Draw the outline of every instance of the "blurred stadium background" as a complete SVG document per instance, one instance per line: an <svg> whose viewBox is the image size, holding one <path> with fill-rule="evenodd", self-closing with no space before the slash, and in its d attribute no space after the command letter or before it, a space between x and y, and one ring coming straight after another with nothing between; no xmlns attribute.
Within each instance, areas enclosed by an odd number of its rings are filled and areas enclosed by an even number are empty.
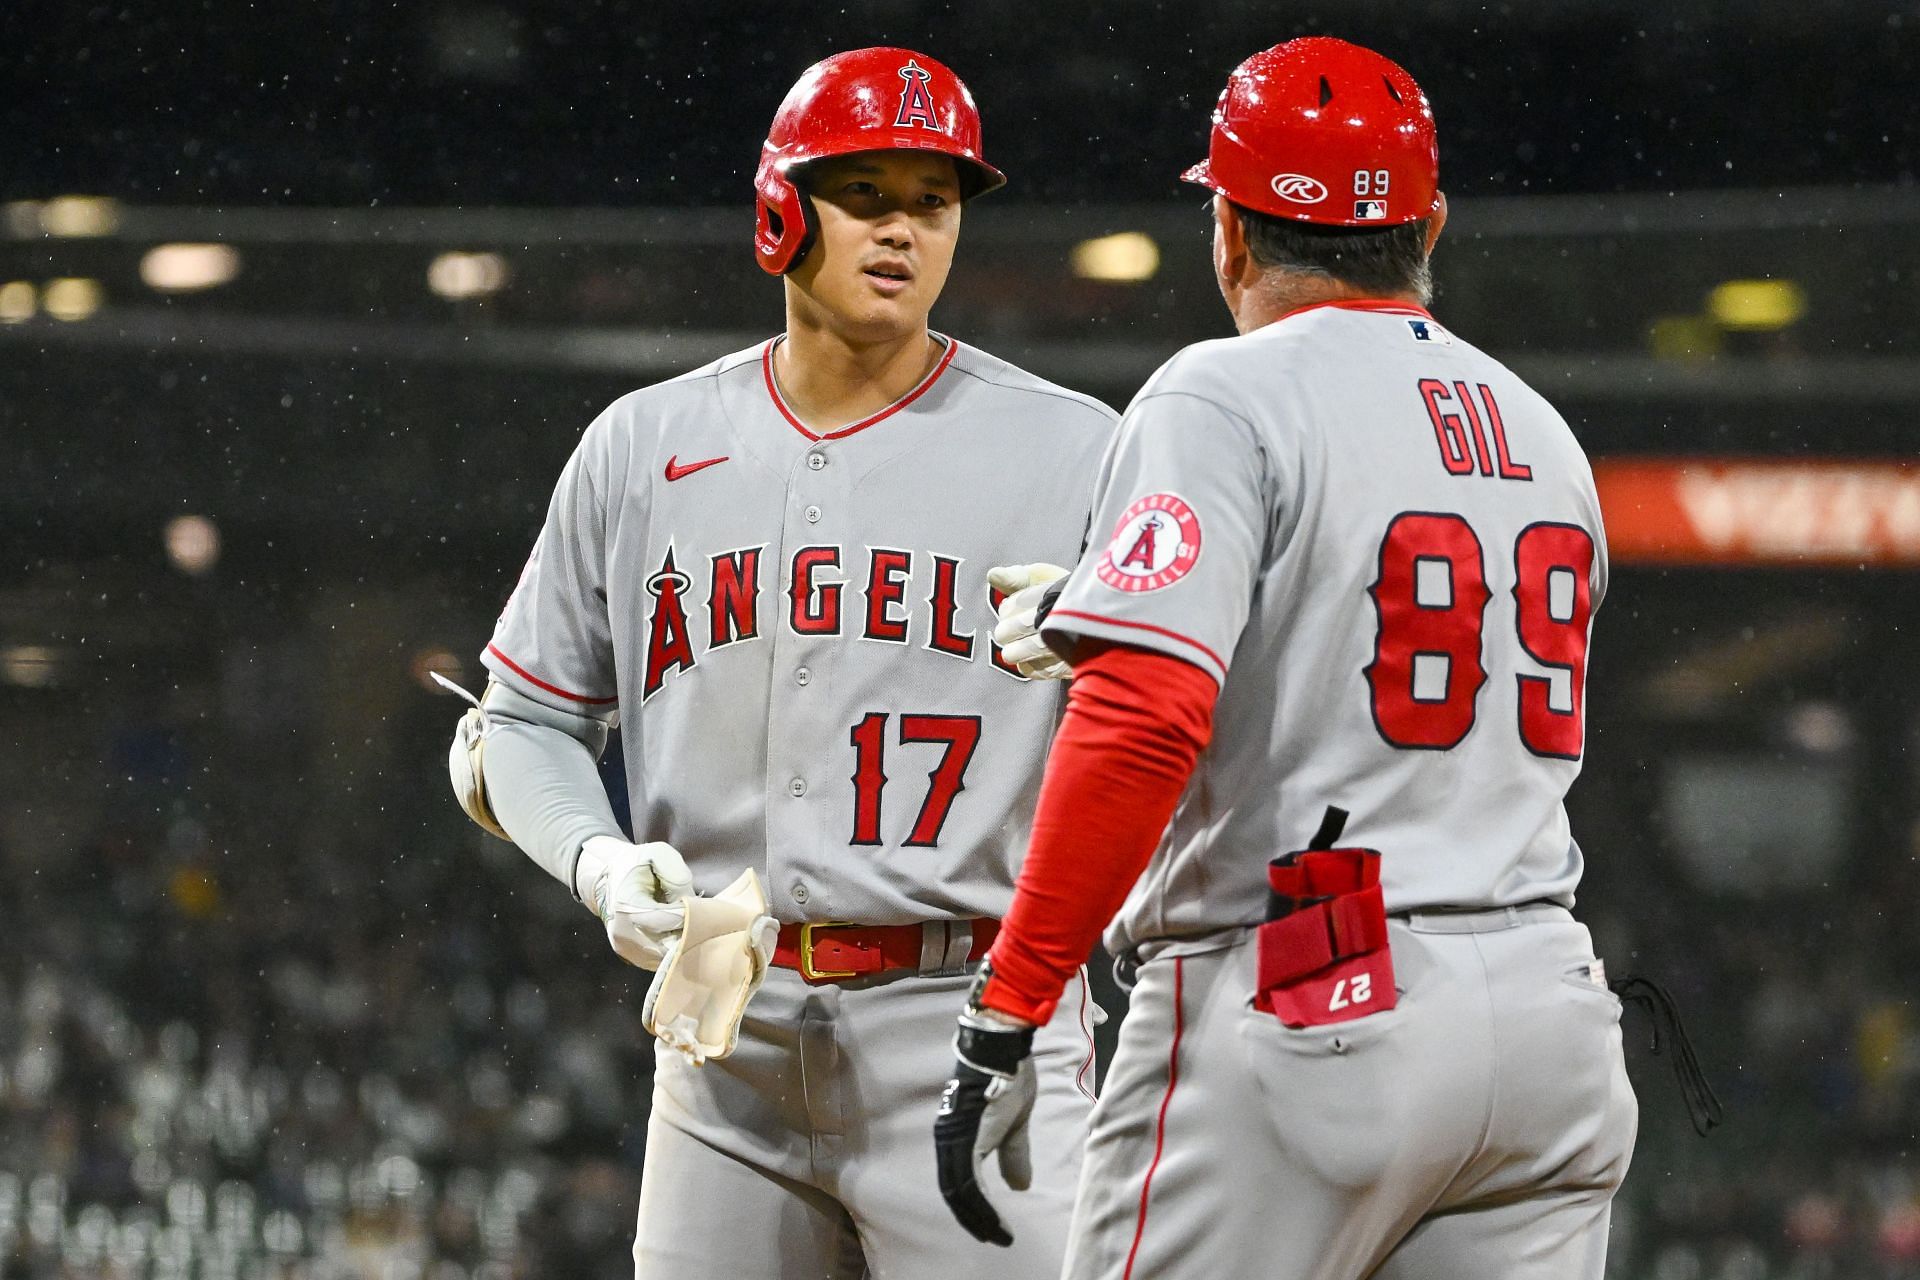
<svg viewBox="0 0 1920 1280"><path fill-rule="evenodd" d="M780 292L750 263L748 177L767 118L797 71L840 47L908 43L950 62L983 102L989 152L1015 184L971 211L939 327L1119 405L1171 350L1228 327L1210 282L1200 198L1176 184L1227 69L1256 47L1319 30L1372 43L1411 67L1435 101L1454 216L1437 258L1437 314L1553 397L1597 461L1617 567L1592 662L1589 764L1571 806L1591 867L1581 906L1615 972L1645 972L1675 988L1732 1122L1699 1141L1635 1013L1627 1015L1643 1135L1617 1219L1614 1275L1678 1280L1920 1277L1919 843L1920 469L1912 464L1920 386L1919 5L1710 0L1340 1L1281 9L1217 0L1072 6L998 0L858 0L842 5L455 0L264 7L226 0L151 6L12 0L0 13L0 548L0 1280L93 1277L460 1280L625 1275L651 1068L634 977L607 956L594 924L515 850L477 834L446 795L443 749L458 709L427 678L482 679L476 660L575 437L607 400L772 333Z"/></svg>

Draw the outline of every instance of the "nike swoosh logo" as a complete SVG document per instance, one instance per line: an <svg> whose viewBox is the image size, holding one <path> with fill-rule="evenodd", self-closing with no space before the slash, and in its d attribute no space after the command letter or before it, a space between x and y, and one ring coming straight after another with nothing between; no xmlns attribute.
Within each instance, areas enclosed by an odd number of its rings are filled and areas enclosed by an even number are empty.
<svg viewBox="0 0 1920 1280"><path fill-rule="evenodd" d="M676 481L703 469L728 461L728 456L717 457L681 466L677 464L677 455L670 457L665 467L665 479L669 482Z"/></svg>

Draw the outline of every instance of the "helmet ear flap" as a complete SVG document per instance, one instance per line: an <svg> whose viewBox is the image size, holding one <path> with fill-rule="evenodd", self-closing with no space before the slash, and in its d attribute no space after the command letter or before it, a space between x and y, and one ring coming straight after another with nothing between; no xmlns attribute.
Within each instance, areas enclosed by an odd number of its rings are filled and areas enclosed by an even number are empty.
<svg viewBox="0 0 1920 1280"><path fill-rule="evenodd" d="M757 262L770 274L783 277L797 267L817 237L818 229L816 216L803 190L787 175L769 167L757 184L756 235Z"/></svg>

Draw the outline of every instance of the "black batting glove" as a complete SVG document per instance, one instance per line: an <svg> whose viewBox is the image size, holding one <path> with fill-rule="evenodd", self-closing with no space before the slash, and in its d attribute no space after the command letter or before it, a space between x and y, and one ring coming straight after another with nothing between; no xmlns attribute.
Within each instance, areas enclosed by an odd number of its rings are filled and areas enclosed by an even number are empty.
<svg viewBox="0 0 1920 1280"><path fill-rule="evenodd" d="M956 1066L944 1089L934 1129L939 1184L943 1198L959 1223L978 1240L1007 1247L1013 1238L979 1185L978 1170L988 1156L997 1154L1002 1175L1013 1190L1026 1190L1032 1181L1027 1125L1038 1089L1030 1056L1036 1028L1011 1026L995 1020L971 1005L960 1019L955 1041Z"/></svg>

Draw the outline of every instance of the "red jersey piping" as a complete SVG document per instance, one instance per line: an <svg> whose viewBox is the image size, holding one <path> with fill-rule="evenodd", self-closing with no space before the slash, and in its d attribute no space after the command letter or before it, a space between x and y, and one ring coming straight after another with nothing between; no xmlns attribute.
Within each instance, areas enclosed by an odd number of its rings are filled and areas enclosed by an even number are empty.
<svg viewBox="0 0 1920 1280"><path fill-rule="evenodd" d="M1080 1013L1080 1026L1087 1043L1087 1054L1075 1077L1076 1088L1090 1101L1097 1101L1094 1091L1087 1085L1087 1077L1096 1067L1097 1047L1089 1013L1091 1003L1090 986L1085 967L1083 965L1078 974L1082 990Z"/></svg>
<svg viewBox="0 0 1920 1280"><path fill-rule="evenodd" d="M1049 619L1058 618L1077 618L1101 623L1112 626L1142 630L1176 640L1193 648L1206 655L1224 672L1228 665L1218 654L1205 644L1167 628L1148 623L1124 620L1076 610L1056 609L1048 614Z"/></svg>
<svg viewBox="0 0 1920 1280"><path fill-rule="evenodd" d="M1145 1230L1152 1181L1163 1154L1167 1114L1177 1081L1178 1052L1183 1029L1182 998L1184 957L1174 957L1174 1032L1169 1058L1169 1079L1157 1117L1154 1155L1143 1182L1135 1235L1126 1262L1123 1280L1131 1280Z"/></svg>
<svg viewBox="0 0 1920 1280"><path fill-rule="evenodd" d="M1322 308L1331 308L1403 315L1434 319L1429 311L1417 304L1395 299L1354 298L1329 300L1305 305L1288 312L1278 319L1285 320Z"/></svg>
<svg viewBox="0 0 1920 1280"><path fill-rule="evenodd" d="M549 683L533 675L509 657L494 644L490 642L486 651L494 656L516 674L542 690L573 701L591 705L602 705L617 702L617 697L595 698L572 692Z"/></svg>
<svg viewBox="0 0 1920 1280"><path fill-rule="evenodd" d="M774 377L772 360L774 349L784 339L782 335L769 340L763 350L762 361L764 382L771 400L788 423L809 440L830 440L843 438L875 424L905 408L923 395L942 375L957 353L959 344L951 338L944 338L945 350L933 369L910 391L887 407L862 420L823 434L816 433L799 420L784 402Z"/></svg>

